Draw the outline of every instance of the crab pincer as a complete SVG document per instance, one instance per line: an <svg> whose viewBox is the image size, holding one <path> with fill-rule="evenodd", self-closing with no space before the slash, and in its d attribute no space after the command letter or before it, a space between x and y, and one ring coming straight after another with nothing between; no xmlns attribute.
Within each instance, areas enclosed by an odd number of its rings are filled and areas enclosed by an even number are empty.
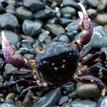
<svg viewBox="0 0 107 107"><path fill-rule="evenodd" d="M81 3L79 3L77 4L81 7L82 11L82 12L79 11L78 13L80 18L80 22L79 22L78 26L82 31L81 35L80 36L80 43L83 45L87 44L90 40L93 33L93 26L91 21L87 14L87 13L84 7Z"/></svg>

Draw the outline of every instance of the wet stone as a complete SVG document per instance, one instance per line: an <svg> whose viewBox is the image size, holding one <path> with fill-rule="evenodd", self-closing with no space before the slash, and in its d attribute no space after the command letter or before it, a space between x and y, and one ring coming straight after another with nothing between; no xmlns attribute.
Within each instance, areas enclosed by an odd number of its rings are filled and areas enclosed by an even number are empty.
<svg viewBox="0 0 107 107"><path fill-rule="evenodd" d="M59 6L61 4L63 0L46 0L52 3L52 2L56 2Z"/></svg>
<svg viewBox="0 0 107 107"><path fill-rule="evenodd" d="M76 10L74 8L70 7L65 7L61 9L61 13L64 17L65 14L70 14L72 16L76 14Z"/></svg>
<svg viewBox="0 0 107 107"><path fill-rule="evenodd" d="M47 30L55 36L60 35L65 33L65 31L63 27L61 25L57 24L46 24L45 27L46 31Z"/></svg>
<svg viewBox="0 0 107 107"><path fill-rule="evenodd" d="M61 97L59 102L58 105L61 105L67 102L68 100L68 96L65 96Z"/></svg>
<svg viewBox="0 0 107 107"><path fill-rule="evenodd" d="M70 107L98 107L97 103L88 99L83 100L79 99L74 100L72 103L71 101Z"/></svg>
<svg viewBox="0 0 107 107"><path fill-rule="evenodd" d="M13 4L9 4L5 9L6 13L16 14L15 13L15 8Z"/></svg>
<svg viewBox="0 0 107 107"><path fill-rule="evenodd" d="M15 98L15 93L9 93L6 97L5 99L8 100L14 100Z"/></svg>
<svg viewBox="0 0 107 107"><path fill-rule="evenodd" d="M32 60L36 59L35 58L34 55L30 54L24 54L24 57L25 59L30 58Z"/></svg>
<svg viewBox="0 0 107 107"><path fill-rule="evenodd" d="M16 16L19 20L30 19L32 18L32 12L29 10L23 7L20 7L16 9L16 13L15 14Z"/></svg>
<svg viewBox="0 0 107 107"><path fill-rule="evenodd" d="M30 51L29 50L27 47L22 47L14 53L16 54L14 55L18 55L21 54L22 55Z"/></svg>
<svg viewBox="0 0 107 107"><path fill-rule="evenodd" d="M48 7L47 8L39 11L34 14L33 17L36 19L41 19L48 18L52 18L56 16L56 14L54 10Z"/></svg>
<svg viewBox="0 0 107 107"><path fill-rule="evenodd" d="M15 46L20 39L19 35L12 31L6 30L4 30L5 35L9 42L11 44Z"/></svg>
<svg viewBox="0 0 107 107"><path fill-rule="evenodd" d="M22 23L22 28L25 35L33 36L39 34L41 30L42 24L42 22L38 20L34 21L28 20L24 20L23 25Z"/></svg>
<svg viewBox="0 0 107 107"><path fill-rule="evenodd" d="M33 12L36 12L45 8L45 5L42 1L38 0L34 1L36 0L23 0L23 5L28 8Z"/></svg>
<svg viewBox="0 0 107 107"><path fill-rule="evenodd" d="M107 23L107 15L105 14L98 14L96 18L96 20L97 24L102 25L106 25Z"/></svg>
<svg viewBox="0 0 107 107"><path fill-rule="evenodd" d="M51 91L47 94L41 98L36 102L34 103L32 107L38 106L45 107L54 106L59 100L61 96L61 89L59 88L56 89Z"/></svg>
<svg viewBox="0 0 107 107"><path fill-rule="evenodd" d="M12 65L10 64L6 64L5 67L5 73L7 74L13 71L17 71L18 69Z"/></svg>
<svg viewBox="0 0 107 107"><path fill-rule="evenodd" d="M55 24L59 21L58 20L56 17L52 17L54 18L48 20L47 23L50 24Z"/></svg>
<svg viewBox="0 0 107 107"><path fill-rule="evenodd" d="M51 41L62 42L66 42L66 41L70 42L69 38L67 37L69 36L64 35L60 35L58 36L52 39L54 40Z"/></svg>
<svg viewBox="0 0 107 107"><path fill-rule="evenodd" d="M0 69L2 69L4 65L5 62L4 61L1 57L0 60Z"/></svg>
<svg viewBox="0 0 107 107"><path fill-rule="evenodd" d="M9 13L3 13L5 14L1 14L0 17L0 26L1 28L10 29L14 29L18 26L18 22L17 18L13 15Z"/></svg>
<svg viewBox="0 0 107 107"><path fill-rule="evenodd" d="M89 6L93 8L97 8L97 6L99 2L98 0L86 0L86 2Z"/></svg>
<svg viewBox="0 0 107 107"><path fill-rule="evenodd" d="M79 85L76 89L76 91L77 95L78 95L83 98L95 98L101 95L102 90L95 84L91 83L87 83L85 84L86 83Z"/></svg>
<svg viewBox="0 0 107 107"><path fill-rule="evenodd" d="M90 42L84 46L84 48L88 47L99 48L106 47L107 45L107 38L106 40L107 36L107 31L104 27L100 26L98 26L94 28L92 37Z"/></svg>
<svg viewBox="0 0 107 107"><path fill-rule="evenodd" d="M100 0L98 4L97 10L98 8L98 10L103 12L106 8L107 0Z"/></svg>
<svg viewBox="0 0 107 107"><path fill-rule="evenodd" d="M70 6L76 8L78 8L78 5L76 1L74 0L63 0L62 4L60 5L64 7L66 6Z"/></svg>
<svg viewBox="0 0 107 107"><path fill-rule="evenodd" d="M65 26L74 21L75 20L73 20L66 18L59 18L58 20L61 25Z"/></svg>
<svg viewBox="0 0 107 107"><path fill-rule="evenodd" d="M99 107L107 107L107 96L100 98L98 102Z"/></svg>
<svg viewBox="0 0 107 107"><path fill-rule="evenodd" d="M31 107L31 104L33 100L31 97L35 95L31 92L28 92L25 97L23 102L23 106L26 107Z"/></svg>
<svg viewBox="0 0 107 107"><path fill-rule="evenodd" d="M69 103L65 103L60 106L61 107L70 107L70 104Z"/></svg>
<svg viewBox="0 0 107 107"><path fill-rule="evenodd" d="M18 107L12 104L6 103L2 103L4 104L0 104L0 107Z"/></svg>
<svg viewBox="0 0 107 107"><path fill-rule="evenodd" d="M96 17L97 13L95 9L88 9L87 12L88 16L92 19Z"/></svg>
<svg viewBox="0 0 107 107"><path fill-rule="evenodd" d="M79 18L78 20L76 20L67 25L65 29L67 30L65 31L71 32L75 31L79 31L81 29L77 27L79 26L77 26L80 20Z"/></svg>

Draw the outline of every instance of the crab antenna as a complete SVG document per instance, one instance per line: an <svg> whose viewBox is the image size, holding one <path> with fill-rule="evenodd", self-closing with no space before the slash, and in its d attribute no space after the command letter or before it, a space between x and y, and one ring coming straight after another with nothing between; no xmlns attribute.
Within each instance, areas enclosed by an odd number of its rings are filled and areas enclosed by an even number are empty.
<svg viewBox="0 0 107 107"><path fill-rule="evenodd" d="M83 14L84 15L80 14L80 12L77 13L79 14L80 18L83 17L83 18L88 19L88 17L85 7L80 3L77 4L81 7ZM84 18L84 16L85 16L85 17Z"/></svg>
<svg viewBox="0 0 107 107"><path fill-rule="evenodd" d="M4 31L1 32L2 36L2 49L10 45L8 41L5 36Z"/></svg>

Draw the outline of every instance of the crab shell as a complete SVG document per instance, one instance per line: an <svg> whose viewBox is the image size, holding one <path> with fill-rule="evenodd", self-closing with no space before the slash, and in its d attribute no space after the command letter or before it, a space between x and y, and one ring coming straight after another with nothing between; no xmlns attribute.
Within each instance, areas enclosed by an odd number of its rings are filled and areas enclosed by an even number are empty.
<svg viewBox="0 0 107 107"><path fill-rule="evenodd" d="M71 79L77 68L79 59L79 54L77 50L72 43L55 42L51 42L53 43L48 44L45 48L41 53L37 54L35 62L37 70L39 75L42 80L45 80L47 83L52 84L57 84L67 82L67 80Z"/></svg>

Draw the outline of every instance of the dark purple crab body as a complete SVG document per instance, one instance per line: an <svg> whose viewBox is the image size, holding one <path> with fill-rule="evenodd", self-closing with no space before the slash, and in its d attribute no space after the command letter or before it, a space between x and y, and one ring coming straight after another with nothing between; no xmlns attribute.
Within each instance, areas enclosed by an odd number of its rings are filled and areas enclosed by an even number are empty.
<svg viewBox="0 0 107 107"><path fill-rule="evenodd" d="M40 77L43 79L47 82L53 84L57 84L65 82L70 79L71 79L71 78L75 72L76 68L77 68L79 59L79 55L77 50L74 46L73 44L69 43L55 42L53 42L51 43L45 47L44 51L40 53L36 56L36 67Z"/></svg>

